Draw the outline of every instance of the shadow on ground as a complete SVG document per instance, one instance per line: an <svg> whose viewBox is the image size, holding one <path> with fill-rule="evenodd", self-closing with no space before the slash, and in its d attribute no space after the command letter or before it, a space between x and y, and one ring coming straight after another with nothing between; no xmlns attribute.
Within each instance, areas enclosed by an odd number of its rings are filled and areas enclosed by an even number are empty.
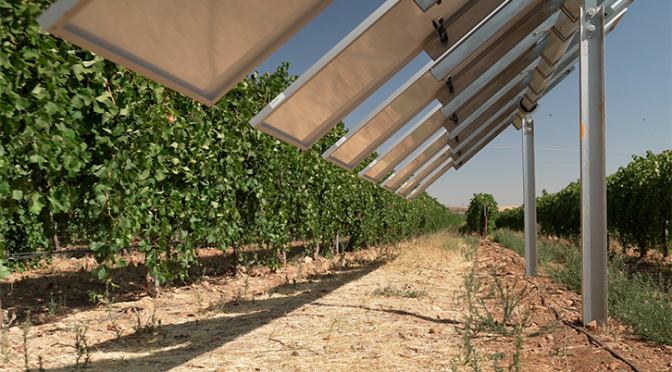
<svg viewBox="0 0 672 372"><path fill-rule="evenodd" d="M147 295L145 284L145 267L142 263L142 258L139 254L123 256L128 262L127 266L122 268L114 267L110 272L109 277L116 287L106 288L105 284L92 275L91 270L95 267L93 255L73 254L69 259L73 260L68 270L59 270L57 261L55 265L43 260L36 264L53 270L49 272L41 272L35 277L26 277L11 283L5 282L0 285L0 292L2 296L2 305L4 309L10 309L16 317L16 322L21 323L25 321L27 312L31 311L31 322L36 325L60 321L74 312L79 312L94 308L96 304L88 297L93 292L100 294L110 289L110 297L114 297L116 303L131 302L139 300ZM213 278L234 275L234 256L231 249L224 253L215 247L210 254L198 257L198 262L188 269L189 277L184 281L171 283L172 287L182 287L187 286L198 280L204 273ZM308 245L299 242L293 244L287 255L288 262L294 261L312 253L312 248ZM242 253L262 263L274 253L267 249L247 248ZM49 302L57 303L60 307L56 314L49 315ZM325 252L326 248L321 245L321 251ZM77 264L77 270L71 270Z"/></svg>
<svg viewBox="0 0 672 372"><path fill-rule="evenodd" d="M136 336L131 335L89 346L94 350L101 350L96 358L105 358L106 351L146 354L151 349L162 349L145 356L123 360L97 360L88 364L86 369L117 371L127 370L140 371L165 371L187 363L191 360L222 346L245 334L265 325L306 304L323 297L349 282L356 280L384 265L388 261L378 260L356 267L337 269L335 274L313 276L308 283L285 284L274 287L270 293L293 294L288 296L256 300L227 302L222 307L222 312L241 315L229 317L208 318L181 323L160 326L155 335ZM75 364L44 370L54 372L75 370ZM155 337L156 341L149 344Z"/></svg>
<svg viewBox="0 0 672 372"><path fill-rule="evenodd" d="M313 303L314 306L337 307L345 307L359 309L366 311L370 311L381 312L403 316L414 317L424 321L431 322L439 324L454 324L452 325L462 324L461 322L456 320L447 318L443 319L434 318L423 315L410 312L404 310L388 309L375 309L363 306L359 306L347 305L346 306L340 305L333 305L321 303Z"/></svg>

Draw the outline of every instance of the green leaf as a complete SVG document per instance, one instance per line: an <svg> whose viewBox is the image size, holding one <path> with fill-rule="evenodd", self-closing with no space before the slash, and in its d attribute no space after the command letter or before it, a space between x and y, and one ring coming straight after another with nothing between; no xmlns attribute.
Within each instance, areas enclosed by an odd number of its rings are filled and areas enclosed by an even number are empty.
<svg viewBox="0 0 672 372"><path fill-rule="evenodd" d="M45 206L42 202L42 197L39 193L35 192L31 197L31 201L29 209L31 213L35 215L39 215L44 207Z"/></svg>

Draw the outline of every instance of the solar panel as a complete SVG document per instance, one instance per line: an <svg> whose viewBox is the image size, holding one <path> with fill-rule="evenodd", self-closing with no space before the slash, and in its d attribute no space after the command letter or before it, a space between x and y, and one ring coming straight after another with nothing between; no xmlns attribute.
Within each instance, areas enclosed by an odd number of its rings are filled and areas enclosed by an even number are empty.
<svg viewBox="0 0 672 372"><path fill-rule="evenodd" d="M204 0L194 1L172 0L59 0L38 18L40 25L48 32L113 61L207 105L212 105L334 0Z"/></svg>
<svg viewBox="0 0 672 372"><path fill-rule="evenodd" d="M483 121L488 119L492 114L501 108L501 106L506 104L528 85L532 77L530 73L522 74L518 76L502 88L495 94L491 96L484 96L480 98L488 100L484 102L466 118L458 124L453 123L447 128L449 137L453 139L457 138L458 142L460 137L463 137L462 132L476 121L475 125L480 125Z"/></svg>
<svg viewBox="0 0 672 372"><path fill-rule="evenodd" d="M544 91L555 71L567 68L569 64L573 65L578 62L579 52L579 34L575 27L569 28L565 25L557 24L554 28L554 42L544 51L543 58L537 69L534 79L530 84L530 88L523 103L527 107L531 107L540 99L540 93ZM606 18L605 33L608 34L613 30L627 10L627 6L631 4L634 0L624 0L613 2L616 0L608 0L603 2L605 9ZM578 21L573 24L578 26ZM569 59L565 57L574 56ZM563 31L557 31L558 28ZM563 35L562 37L557 34Z"/></svg>
<svg viewBox="0 0 672 372"><path fill-rule="evenodd" d="M519 107L520 98L522 98L522 91L506 105L502 105L500 109L491 115L485 117L484 121L481 125L475 126L470 126L468 132L463 133L463 138L458 143L455 139L449 140L449 145L455 154L455 156L459 156L463 152L469 148L469 145L474 143L474 140L478 140L483 135L489 132L492 128L492 126L513 115Z"/></svg>
<svg viewBox="0 0 672 372"><path fill-rule="evenodd" d="M388 0L377 10L250 121L251 126L303 149L310 147L367 98L407 64L424 50L433 58L439 57L477 24L487 12L500 4L502 0L485 0L471 1L465 0L445 1L430 8L425 13L413 0ZM448 37L445 42L441 41L433 24L442 19Z"/></svg>
<svg viewBox="0 0 672 372"><path fill-rule="evenodd" d="M484 85L532 46L548 32L555 22L558 14L554 14L549 17L529 17L508 28L497 39L484 42L484 46L472 55L462 55L459 59L463 62L452 72L450 84L453 88L452 93L447 83L435 79L432 70L436 64L431 61L425 66L351 130L336 144L322 155L325 159L348 170L352 170L382 144L391 137L430 103L440 95L454 95L454 86L465 87L469 86L479 78ZM467 38L463 43L470 43L472 38ZM444 115L450 115L443 110Z"/></svg>
<svg viewBox="0 0 672 372"><path fill-rule="evenodd" d="M502 122L507 121L511 123L514 121L519 104L520 98L518 101L508 106L502 108L498 113L493 116L483 125L477 128L472 135L467 138L453 149L453 159L456 160L463 154L465 154L477 144L482 138L486 137L502 123Z"/></svg>
<svg viewBox="0 0 672 372"><path fill-rule="evenodd" d="M407 195L407 199L412 201L416 199L423 192L437 180L443 176L447 171L453 167L453 163L448 161L444 166L437 170L434 174L430 176L428 180L422 183Z"/></svg>
<svg viewBox="0 0 672 372"><path fill-rule="evenodd" d="M467 142L464 147L459 150L455 150L455 154L459 151L463 154L457 157L453 156L455 170L459 170L464 164L508 127L509 124L521 119L518 117L511 117L509 116L493 128L490 125L491 131L483 130L481 135L477 139ZM558 70L551 81L546 92L548 92L568 76L576 69L573 66L566 70ZM499 118L498 118L492 122L496 123ZM520 128L520 124L518 124L517 128Z"/></svg>
<svg viewBox="0 0 672 372"><path fill-rule="evenodd" d="M478 141L468 150L456 159L453 159L455 165L455 169L458 170L470 159L508 127L513 121L513 117L507 117L504 121L500 122L491 132L484 136Z"/></svg>
<svg viewBox="0 0 672 372"><path fill-rule="evenodd" d="M452 52L445 55L438 61L436 66L431 70L437 80L442 80L450 76L453 70L459 66L462 62L462 56L468 56L472 54L485 43L489 40L498 40L509 31L509 27L513 27L519 24L524 23L534 26L527 30L527 34L531 32L539 25L555 12L562 4L563 0L518 0L509 2L503 8L492 17L486 23L470 36L470 41L459 45ZM527 20L532 23L526 23Z"/></svg>
<svg viewBox="0 0 672 372"><path fill-rule="evenodd" d="M439 104L420 120L394 143L384 151L364 169L359 172L359 176L373 183L378 183L395 167L416 150L441 128L443 128L443 124L446 119L444 115L440 112L441 105ZM445 133L444 129L441 133Z"/></svg>
<svg viewBox="0 0 672 372"><path fill-rule="evenodd" d="M433 172L437 169L443 164L447 162L452 161L451 158L452 152L449 150L447 150L437 155L429 162L419 170L417 175L415 175L410 179L403 184L396 192L399 195L404 197L410 193L418 184L429 176Z"/></svg>
<svg viewBox="0 0 672 372"><path fill-rule="evenodd" d="M447 145L448 141L448 137L445 134L445 130L443 130L419 150L416 156L408 159L400 166L401 170L390 175L380 186L389 191L393 192L414 173L438 153L449 149Z"/></svg>

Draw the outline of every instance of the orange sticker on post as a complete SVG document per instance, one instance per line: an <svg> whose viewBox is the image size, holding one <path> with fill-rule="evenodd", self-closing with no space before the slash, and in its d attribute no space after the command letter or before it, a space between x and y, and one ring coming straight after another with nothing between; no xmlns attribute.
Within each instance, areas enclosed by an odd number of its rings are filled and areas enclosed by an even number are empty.
<svg viewBox="0 0 672 372"><path fill-rule="evenodd" d="M584 125L582 121L581 123L580 134L582 140L584 136Z"/></svg>

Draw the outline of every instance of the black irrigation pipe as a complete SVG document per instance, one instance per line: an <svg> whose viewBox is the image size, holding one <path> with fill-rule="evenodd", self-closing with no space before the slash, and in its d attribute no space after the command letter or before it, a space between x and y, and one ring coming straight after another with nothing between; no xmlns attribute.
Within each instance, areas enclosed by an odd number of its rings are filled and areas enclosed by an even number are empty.
<svg viewBox="0 0 672 372"><path fill-rule="evenodd" d="M15 261L26 260L39 257L46 256L52 256L60 254L71 254L84 253L82 254L94 253L93 249L78 249L76 250L66 250L38 252L21 252L9 254L5 255L5 259L9 261ZM139 245L134 245L121 248L124 249L130 249L134 250L140 247ZM181 242L170 242L169 245L174 246L183 243ZM152 244L147 246L151 247L155 245Z"/></svg>
<svg viewBox="0 0 672 372"><path fill-rule="evenodd" d="M83 254L94 253L94 251L90 249L80 249L76 250L61 250L55 251L33 252L19 252L5 255L5 259L9 261L15 261L26 260L39 257L48 256L52 256L60 254L76 254L78 253ZM123 249L136 249L140 247L139 245L133 245L122 248ZM199 248L210 248L217 247L216 245L204 245ZM182 242L170 242L169 245L174 246L184 243ZM153 247L155 245L150 243L149 247Z"/></svg>

